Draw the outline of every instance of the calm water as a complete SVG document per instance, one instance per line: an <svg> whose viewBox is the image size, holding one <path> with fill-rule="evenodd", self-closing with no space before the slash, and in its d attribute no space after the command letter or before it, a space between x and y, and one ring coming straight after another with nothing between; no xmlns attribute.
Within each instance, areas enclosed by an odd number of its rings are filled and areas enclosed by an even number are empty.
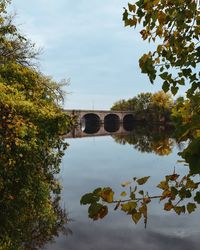
<svg viewBox="0 0 200 250"><path fill-rule="evenodd" d="M81 196L88 192L92 191L98 187L105 187L110 186L119 194L123 190L120 183L131 180L133 176L141 177L149 175L152 176L144 188L152 195L160 194L160 190L156 187L165 176L173 173L175 166L177 172L182 175L188 174L188 168L180 164L177 164L179 147L169 135L171 133L161 129L155 131L146 128L141 132L139 128L131 132L131 134L80 138L66 139L70 146L67 150L63 159L61 173L59 178L63 186L62 203L72 220L68 225L72 232L72 235L58 237L53 244L49 244L45 249L52 250L100 250L104 249L109 250L131 250L135 249L140 250L161 250L170 249L179 250L199 249L200 238L199 240L200 227L198 210L190 215L176 215L175 212L167 212L163 210L163 204L156 200L151 203L149 207L148 224L145 230L142 219L136 226L132 221L130 217L121 211L114 211L111 205L108 215L103 220L94 221L88 218L87 206L80 206L80 200Z"/></svg>

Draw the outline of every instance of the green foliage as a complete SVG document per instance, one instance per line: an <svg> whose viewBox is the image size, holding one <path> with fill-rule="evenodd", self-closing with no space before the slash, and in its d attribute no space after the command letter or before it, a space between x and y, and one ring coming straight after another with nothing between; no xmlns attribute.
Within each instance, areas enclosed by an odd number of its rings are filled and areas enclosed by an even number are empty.
<svg viewBox="0 0 200 250"><path fill-rule="evenodd" d="M9 250L39 249L61 231L65 230L65 225L68 221L65 211L61 209L59 204L61 188L54 175L59 172L61 158L67 146L61 136L68 131L74 122L73 119L63 112L60 105L63 99L61 86L32 66L32 59L36 59L37 52L32 44L18 32L17 28L13 23L12 19L6 12L6 4L10 1L1 1L0 6L0 143L0 220L0 249Z"/></svg>
<svg viewBox="0 0 200 250"><path fill-rule="evenodd" d="M198 1L189 0L185 1L180 0L178 1L164 1L160 0L150 1L139 0L133 4L128 3L128 8L125 8L123 19L125 26L137 26L141 23L142 27L140 33L143 40L147 40L154 43L156 47L155 51L146 53L141 57L139 62L142 72L148 75L151 82L153 83L157 75L159 75L163 81L163 90L166 91L170 90L175 95L178 90L180 85L185 85L185 83L189 81L191 85L187 92L188 97L191 97L195 92L199 90L199 76L195 70L196 67L199 62L199 52L200 48L198 43L199 39L200 31L199 27L200 13Z"/></svg>
<svg viewBox="0 0 200 250"><path fill-rule="evenodd" d="M160 0L150 1L139 0L133 4L128 3L128 8L124 9L123 19L125 26L142 26L140 33L143 40L147 40L155 45L155 50L147 52L140 58L139 63L142 72L148 75L152 84L158 75L162 81L162 87L165 92L170 91L174 95L176 95L180 87L187 84L187 89L186 93L187 99L181 102L174 108L173 113L174 120L176 121L177 135L180 141L189 140L193 143L185 151L180 154L186 161L189 165L192 172L198 172L199 168L195 162L196 156L200 151L200 145L199 141L200 133L200 83L198 70L196 69L200 61L200 48L199 44L200 32L200 8L199 1L195 0L190 0L184 1L180 0L176 1L164 1Z"/></svg>
<svg viewBox="0 0 200 250"><path fill-rule="evenodd" d="M149 93L143 93L139 94L135 97L126 101L127 100L121 100L117 102L115 102L111 108L111 110L116 110L133 111L135 114L135 119L138 120L147 120L147 121L151 120L151 122L162 122L169 121L170 117L171 109L173 105L173 101L170 95L163 92L164 91L160 91L158 92L153 94Z"/></svg>
<svg viewBox="0 0 200 250"><path fill-rule="evenodd" d="M195 174L199 173L200 167L199 157L200 153L200 94L198 93L197 93L193 95L192 99L185 99L183 98L178 100L172 111L172 116L176 124L176 136L179 141L188 141L189 139L189 144L187 148L182 152L179 153L185 160L189 165L191 173Z"/></svg>
<svg viewBox="0 0 200 250"><path fill-rule="evenodd" d="M200 161L200 138L196 138L198 139L193 140L186 149L183 150L183 152L179 153L185 160L189 165L190 166L190 170L192 174L197 174L199 173Z"/></svg>
<svg viewBox="0 0 200 250"><path fill-rule="evenodd" d="M150 196L148 191L140 190L139 187L145 184L149 180L149 176L140 178L133 177L133 182L126 182L122 184L122 187L127 189L121 193L126 193L127 199L116 198L111 201L105 200L102 196L101 191L95 194L98 198L98 203L91 200L86 204L90 204L88 210L88 214L91 219L96 220L100 218L104 218L108 212L108 208L107 203L115 205L114 210L120 209L128 215L130 215L132 220L136 225L142 218L146 228L148 217L148 208L152 200L157 199L163 203L163 209L166 211L174 211L178 215L188 212L190 214L195 211L200 203L200 192L196 191L199 187L200 182L195 182L191 174L186 175L181 178L179 175L174 172L173 174L165 176L165 179L160 182L157 186L157 188L161 189L161 193L158 195ZM105 188L111 192L112 192L112 196L115 195L114 191L110 188ZM101 217L100 212L103 207L105 212ZM81 202L82 206L86 203ZM81 198L84 199L85 195Z"/></svg>

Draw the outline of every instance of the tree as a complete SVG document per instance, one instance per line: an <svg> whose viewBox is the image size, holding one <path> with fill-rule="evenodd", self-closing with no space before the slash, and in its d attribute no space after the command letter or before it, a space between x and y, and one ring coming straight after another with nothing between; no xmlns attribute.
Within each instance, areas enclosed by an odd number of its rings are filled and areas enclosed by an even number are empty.
<svg viewBox="0 0 200 250"><path fill-rule="evenodd" d="M172 108L173 104L173 100L170 94L166 94L164 91L160 91L153 94L151 93L141 93L137 95L137 96L127 100L121 100L117 102L115 102L111 108L111 110L116 110L133 111L135 114L136 120L140 120L138 121L145 120L150 120L153 122L162 122L169 121L170 119L170 109Z"/></svg>
<svg viewBox="0 0 200 250"><path fill-rule="evenodd" d="M192 162L194 150L196 155L200 153L200 136L199 132L200 128L200 97L199 93L200 89L200 75L197 69L200 61L200 47L199 43L200 33L200 8L199 1L195 0L178 0L174 1L170 0L165 1L159 0L150 1L144 0L140 0L133 4L129 3L127 8L124 9L123 19L126 26L135 27L140 24L143 26L140 32L143 40L147 40L155 45L155 51L150 51L142 56L138 62L143 73L147 74L152 84L158 75L162 81L162 87L165 92L170 91L175 95L178 91L180 86L188 84L186 95L188 99L185 103L185 108L182 109L183 114L179 116L179 121L183 121L177 125L178 134L181 141L190 138L192 147L188 146L187 157L185 153L180 153L193 168L199 168L199 161Z"/></svg>
<svg viewBox="0 0 200 250"><path fill-rule="evenodd" d="M37 59L37 57L39 53L39 51L35 49L35 45L29 41L26 37L22 36L18 31L16 26L13 23L13 18L12 16L7 14L6 9L7 3L10 3L10 1L4 1L1 3L0 10L1 15L0 24L0 44L1 42L0 51L0 65L1 65L9 61L14 61L22 65L30 66L34 64L33 60Z"/></svg>
<svg viewBox="0 0 200 250"><path fill-rule="evenodd" d="M75 121L62 111L61 103L63 99L62 90L59 84L54 81L49 77L43 75L39 70L34 67L33 61L38 53L30 42L18 32L17 28L13 23L12 19L6 12L7 0L0 2L0 167L0 249L8 250L13 249L17 250L34 249L41 247L64 229L67 218L65 211L60 208L59 202L61 189L59 184L54 175L59 172L61 159L66 148L67 144L61 136L68 131Z"/></svg>
<svg viewBox="0 0 200 250"><path fill-rule="evenodd" d="M137 95L137 103L135 109L136 111L140 112L148 109L151 101L152 94L147 92L148 93L141 93Z"/></svg>
<svg viewBox="0 0 200 250"><path fill-rule="evenodd" d="M154 120L161 121L170 121L171 119L171 110L174 105L173 100L170 94L167 94L163 91L159 91L151 95L151 102L149 106L149 108L150 112L153 117L152 119Z"/></svg>
<svg viewBox="0 0 200 250"><path fill-rule="evenodd" d="M174 1L169 0L165 1L159 0L150 1L140 0L133 4L128 3L128 9L125 9L123 16L125 26L136 26L141 23L143 27L140 33L143 40L147 40L150 42L154 42L156 46L156 50L143 55L140 59L140 65L142 72L147 74L151 82L153 83L157 75L157 74L164 80L163 85L163 90L168 92L169 88L173 94L176 94L180 85L184 85L188 80L190 83L190 87L187 92L188 97L192 96L200 87L199 76L195 69L200 59L200 48L199 44L200 26L199 28L200 22L199 1L189 0L184 1L180 0Z"/></svg>

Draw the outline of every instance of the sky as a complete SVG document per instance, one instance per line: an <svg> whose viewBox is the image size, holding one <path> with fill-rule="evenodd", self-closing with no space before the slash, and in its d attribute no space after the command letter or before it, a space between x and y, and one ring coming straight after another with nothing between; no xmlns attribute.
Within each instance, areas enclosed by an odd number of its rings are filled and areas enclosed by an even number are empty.
<svg viewBox="0 0 200 250"><path fill-rule="evenodd" d="M122 19L123 7L127 6L127 0L81 0L77 1L71 0L36 0L32 1L22 0L12 0L11 11L17 13L15 21L20 31L33 41L39 47L43 49L40 59L40 70L45 74L51 76L57 81L64 79L70 79L70 86L65 87L66 95L64 107L68 109L110 109L113 103L121 99L128 99L142 92L155 92L161 89L161 85L158 81L154 86L150 83L146 75L142 74L138 65L139 58L145 53L149 51L150 47L147 42L143 42L137 29L129 28L125 28Z"/></svg>

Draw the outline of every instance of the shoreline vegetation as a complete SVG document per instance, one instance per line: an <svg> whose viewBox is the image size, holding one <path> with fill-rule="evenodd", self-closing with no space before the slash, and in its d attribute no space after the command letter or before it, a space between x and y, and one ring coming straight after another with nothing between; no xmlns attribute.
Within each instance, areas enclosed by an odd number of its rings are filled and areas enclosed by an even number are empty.
<svg viewBox="0 0 200 250"><path fill-rule="evenodd" d="M172 110L175 105L171 95L167 94L163 91L160 91L153 94L148 92L139 94L135 97L131 98L127 100L120 100L114 103L112 107L111 108L112 111L116 110L125 111L130 111L134 113L135 120L138 121L146 121L146 122L150 121L150 122L159 124L172 123Z"/></svg>
<svg viewBox="0 0 200 250"><path fill-rule="evenodd" d="M6 11L7 5L11 2L6 0L1 0L0 3L0 167L0 249L5 250L10 250L39 249L54 238L61 232L68 233L67 224L69 220L68 216L65 210L60 207L60 196L61 188L55 174L59 173L61 160L67 145L61 135L69 131L75 121L62 111L63 92L61 85L43 74L34 64L37 60L38 52L30 41L20 33L14 24L13 19Z"/></svg>

